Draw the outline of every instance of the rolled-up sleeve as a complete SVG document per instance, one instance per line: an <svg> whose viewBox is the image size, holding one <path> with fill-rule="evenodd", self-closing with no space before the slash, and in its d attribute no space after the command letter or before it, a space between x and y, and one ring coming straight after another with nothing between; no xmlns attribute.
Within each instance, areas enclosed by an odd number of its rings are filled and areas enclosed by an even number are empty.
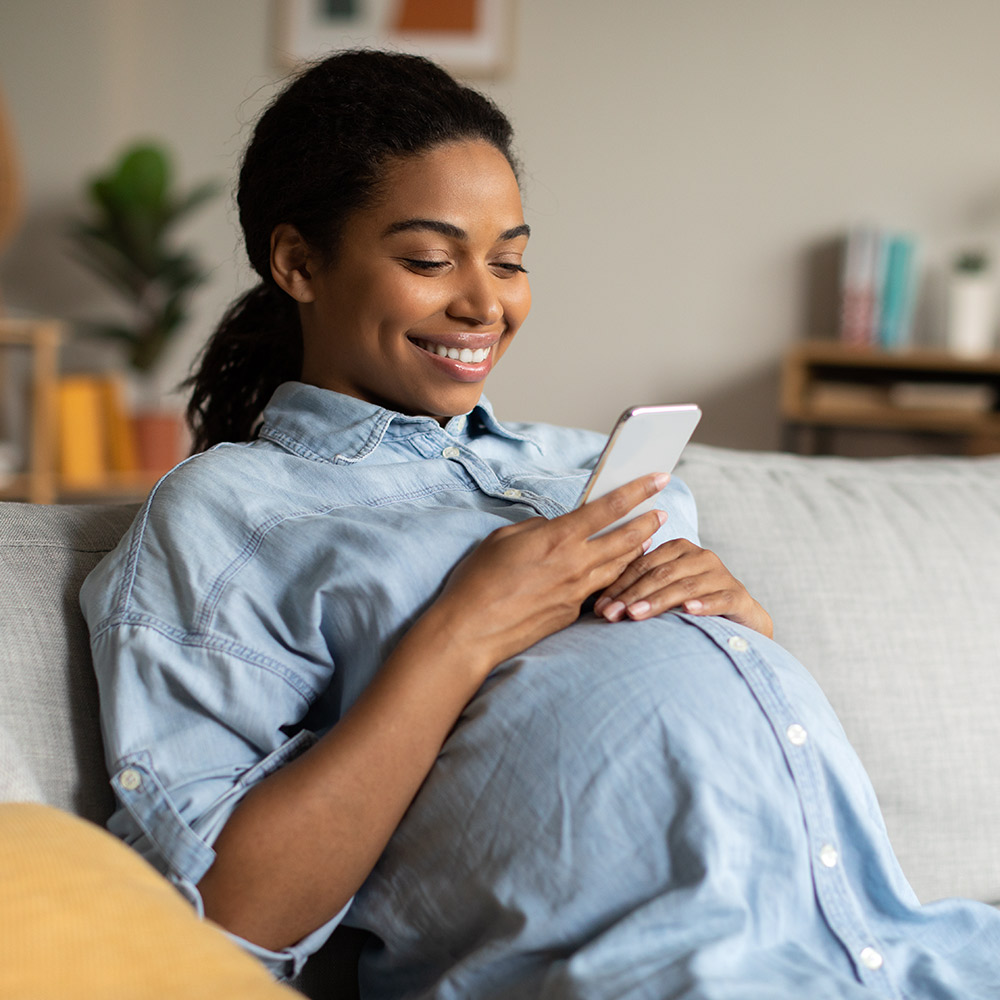
<svg viewBox="0 0 1000 1000"><path fill-rule="evenodd" d="M310 747L317 737L297 725L309 706L311 691L288 666L223 635L186 633L150 615L118 614L93 628L91 643L101 697L102 724L108 770L118 806L107 826L166 876L203 916L204 909L197 885L216 857L212 845L247 791ZM323 944L347 910L292 946L275 952L230 935L262 961L280 979L296 975L308 957Z"/></svg>

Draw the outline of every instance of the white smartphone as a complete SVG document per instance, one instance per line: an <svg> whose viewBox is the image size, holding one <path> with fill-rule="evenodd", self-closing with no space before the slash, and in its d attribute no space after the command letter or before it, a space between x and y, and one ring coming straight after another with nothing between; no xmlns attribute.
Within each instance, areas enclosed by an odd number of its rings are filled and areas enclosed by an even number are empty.
<svg viewBox="0 0 1000 1000"><path fill-rule="evenodd" d="M694 404L629 407L619 418L580 497L577 506L600 497L622 485L643 475L659 472L672 472L701 417L701 409ZM654 508L656 497L652 497L595 535L596 537Z"/></svg>

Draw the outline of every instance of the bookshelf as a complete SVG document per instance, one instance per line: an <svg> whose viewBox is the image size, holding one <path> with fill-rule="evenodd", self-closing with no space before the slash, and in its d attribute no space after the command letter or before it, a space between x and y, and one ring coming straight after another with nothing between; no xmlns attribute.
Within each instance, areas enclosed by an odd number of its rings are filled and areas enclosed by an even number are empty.
<svg viewBox="0 0 1000 1000"><path fill-rule="evenodd" d="M1000 453L1000 352L969 360L939 349L910 349L898 352L820 340L797 343L785 355L782 372L781 409L787 450L813 453L829 451L830 432L839 429L891 431L952 436L965 454Z"/></svg>
<svg viewBox="0 0 1000 1000"><path fill-rule="evenodd" d="M71 475L66 463L66 447L75 455L109 443L90 440L97 431L83 419L85 412L66 413L64 406L67 383L73 380L59 374L58 363L59 347L64 335L63 324L54 320L29 320L0 317L0 419L0 437L14 444L20 468L13 475L0 474L0 501L17 500L46 504L56 503L128 502L144 498L166 469L146 469L136 455L119 457L117 468L103 462L107 455L95 458L99 465L82 475ZM110 377L83 377L84 388L107 387ZM131 415L120 411L115 417L119 427L132 420Z"/></svg>

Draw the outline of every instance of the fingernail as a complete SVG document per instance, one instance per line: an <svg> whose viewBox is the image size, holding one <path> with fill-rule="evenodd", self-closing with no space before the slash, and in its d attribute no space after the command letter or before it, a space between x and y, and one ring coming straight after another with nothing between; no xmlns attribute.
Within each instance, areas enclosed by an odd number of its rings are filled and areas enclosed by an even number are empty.
<svg viewBox="0 0 1000 1000"><path fill-rule="evenodd" d="M684 603L684 607L686 611L693 613L700 611L703 607L703 603L699 600L690 600Z"/></svg>
<svg viewBox="0 0 1000 1000"><path fill-rule="evenodd" d="M642 546L642 550L644 553L648 551L652 544L652 539L650 538L645 541Z"/></svg>
<svg viewBox="0 0 1000 1000"><path fill-rule="evenodd" d="M648 613L651 608L651 604L647 601L642 600L634 603L628 607L628 612L631 617L640 617Z"/></svg>
<svg viewBox="0 0 1000 1000"><path fill-rule="evenodd" d="M655 475L653 482L658 490L662 490L666 486L670 479L670 475L666 473L659 473Z"/></svg>
<svg viewBox="0 0 1000 1000"><path fill-rule="evenodd" d="M603 612L605 618L609 621L617 621L621 618L627 608L624 603L620 601L613 601L610 605L605 608Z"/></svg>
<svg viewBox="0 0 1000 1000"><path fill-rule="evenodd" d="M657 510L656 513L659 520L661 526L668 520L668 516L667 512L661 510Z"/></svg>
<svg viewBox="0 0 1000 1000"><path fill-rule="evenodd" d="M598 599L593 608L595 614L601 615L605 608L610 604L612 599L609 597L605 596Z"/></svg>

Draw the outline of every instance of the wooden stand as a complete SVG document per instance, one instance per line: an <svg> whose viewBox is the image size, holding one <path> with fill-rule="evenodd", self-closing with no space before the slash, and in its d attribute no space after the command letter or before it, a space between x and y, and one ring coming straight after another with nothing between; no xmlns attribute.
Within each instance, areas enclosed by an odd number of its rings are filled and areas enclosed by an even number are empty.
<svg viewBox="0 0 1000 1000"><path fill-rule="evenodd" d="M0 317L0 392L12 391L7 367L3 362L8 349L22 349L30 352L28 383L24 387L28 413L27 455L24 470L0 488L0 499L22 499L37 503L52 503L56 497L55 452L55 429L54 425L58 346L62 336L62 324L53 320L24 320Z"/></svg>
<svg viewBox="0 0 1000 1000"><path fill-rule="evenodd" d="M1000 453L1000 353L977 359L964 359L944 351L924 349L890 352L874 348L859 348L833 341L809 341L793 346L784 359L781 408L787 450L814 453L830 451L830 433L838 428L937 434L960 438L960 447L965 454Z"/></svg>

